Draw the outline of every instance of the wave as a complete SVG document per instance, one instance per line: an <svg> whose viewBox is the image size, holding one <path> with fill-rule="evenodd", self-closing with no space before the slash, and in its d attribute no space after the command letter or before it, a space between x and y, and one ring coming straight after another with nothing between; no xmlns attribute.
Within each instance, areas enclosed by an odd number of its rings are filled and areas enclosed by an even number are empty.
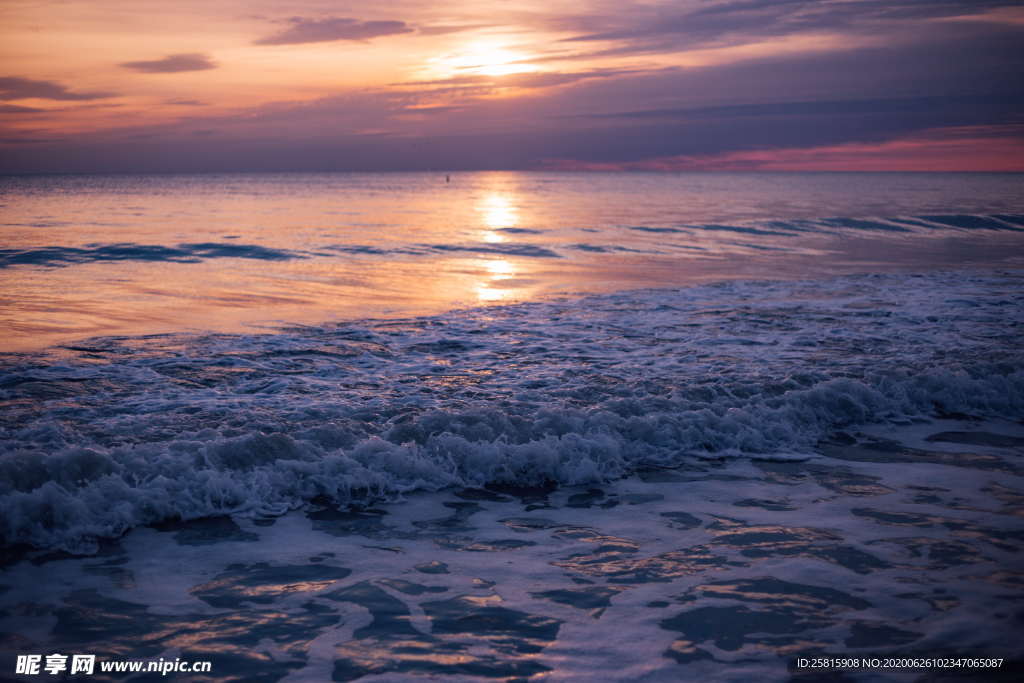
<svg viewBox="0 0 1024 683"><path fill-rule="evenodd" d="M234 258L280 261L344 255L356 257L384 258L401 256L430 257L449 255L491 255L535 259L556 259L565 257L567 252L587 252L593 254L660 254L664 251L615 244L555 243L547 241L542 245L527 242L467 243L408 243L385 246L366 244L313 244L310 250L283 249L260 245L216 242L188 243L171 246L138 243L90 244L81 247L59 246L42 246L0 250L0 269L15 266L64 267L82 263L130 261L196 263L215 258ZM659 236L661 246L676 250L707 251L707 247L685 243L695 238L720 240L719 248L737 247L762 251L785 251L803 248L801 240L814 235L841 236L854 233L901 236L918 232L924 233L978 231L1024 232L1024 216L1016 214L950 214L873 218L828 218L761 221L738 225L712 223L669 226L624 226L615 231L620 239L628 240L629 232ZM527 228L505 227L494 231L528 237L549 231ZM723 241L732 236L760 239L771 244Z"/></svg>
<svg viewBox="0 0 1024 683"><path fill-rule="evenodd" d="M228 243L206 243L180 244L175 247L129 243L89 245L81 248L52 246L28 249L0 249L0 269L17 265L65 266L82 263L112 261L133 261L195 263L212 258L239 258L265 260L286 260L306 257L301 253L255 245Z"/></svg>
<svg viewBox="0 0 1024 683"><path fill-rule="evenodd" d="M1021 274L936 273L924 275L873 275L798 282L731 282L677 290L654 290L451 312L440 316L295 328L272 334L102 338L80 345L71 359L24 355L6 358L0 378L0 539L88 553L100 537L115 537L140 524L221 514L277 515L322 495L342 504L453 486L594 482L619 477L642 467L676 467L692 460L806 453L835 430L879 420L907 420L943 413L1019 418L1024 412L1024 355L1019 345L1024 299Z"/></svg>
<svg viewBox="0 0 1024 683"><path fill-rule="evenodd" d="M977 215L973 214L949 214L945 215L932 215L858 218L854 217L830 217L815 219L801 219L757 221L741 225L715 224L682 224L672 227L629 226L629 230L642 232L666 234L690 234L702 232L730 232L760 236L781 237L796 237L808 234L841 234L848 231L867 232L909 233L919 231L951 230L960 231L978 230L1019 232L1024 231L1024 216L1016 214Z"/></svg>

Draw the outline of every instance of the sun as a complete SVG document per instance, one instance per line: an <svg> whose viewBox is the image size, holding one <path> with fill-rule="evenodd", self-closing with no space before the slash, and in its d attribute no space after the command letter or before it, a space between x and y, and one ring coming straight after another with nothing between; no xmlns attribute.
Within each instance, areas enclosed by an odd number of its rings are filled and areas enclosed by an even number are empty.
<svg viewBox="0 0 1024 683"><path fill-rule="evenodd" d="M457 74L466 75L501 76L534 71L536 68L526 63L528 56L498 43L486 41L477 41L454 53L436 59L439 66Z"/></svg>

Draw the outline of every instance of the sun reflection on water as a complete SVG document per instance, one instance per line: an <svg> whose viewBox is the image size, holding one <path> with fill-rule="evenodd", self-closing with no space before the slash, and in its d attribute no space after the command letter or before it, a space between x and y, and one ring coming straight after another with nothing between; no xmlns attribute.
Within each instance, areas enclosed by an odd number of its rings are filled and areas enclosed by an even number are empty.
<svg viewBox="0 0 1024 683"><path fill-rule="evenodd" d="M515 266L507 259L500 258L486 261L484 267L493 275L497 276L508 277L515 274Z"/></svg>
<svg viewBox="0 0 1024 683"><path fill-rule="evenodd" d="M489 192L482 197L476 206L483 229L480 233L480 239L487 244L499 244L508 242L509 238L503 231L518 227L520 222L520 211L518 197L504 187ZM480 259L477 264L482 271L482 279L475 288L478 302L496 302L510 299L515 287L502 286L503 281L516 277L519 269L516 263L505 257L494 256L490 258Z"/></svg>
<svg viewBox="0 0 1024 683"><path fill-rule="evenodd" d="M502 280L513 277L517 274L517 267L510 261L503 258L496 258L482 261L481 266L488 273L487 278L476 287L477 299L482 302L493 302L508 299L512 292L510 288L500 286Z"/></svg>
<svg viewBox="0 0 1024 683"><path fill-rule="evenodd" d="M484 225L492 231L516 227L519 221L519 209L508 194L493 193L486 196L478 206L478 210L481 214ZM496 234L494 239L489 239L485 234L485 241L496 242L504 241L504 237Z"/></svg>

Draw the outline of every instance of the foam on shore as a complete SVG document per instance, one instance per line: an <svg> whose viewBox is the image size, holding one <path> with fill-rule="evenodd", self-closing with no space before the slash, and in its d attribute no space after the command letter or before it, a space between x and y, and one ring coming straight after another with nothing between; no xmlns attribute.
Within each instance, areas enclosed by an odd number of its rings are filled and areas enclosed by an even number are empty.
<svg viewBox="0 0 1024 683"><path fill-rule="evenodd" d="M672 467L703 458L798 457L835 430L882 420L906 422L942 413L1018 419L1024 412L1024 357L1019 342L1024 316L1024 278L1018 273L934 273L925 275L873 275L798 282L734 282L677 290L654 290L462 311L422 318L297 328L274 334L102 338L65 349L64 357L22 354L6 358L0 377L0 540L88 553L98 538L117 536L137 525L222 514L277 515L322 496L341 504L452 486L578 484L610 480L649 466Z"/></svg>

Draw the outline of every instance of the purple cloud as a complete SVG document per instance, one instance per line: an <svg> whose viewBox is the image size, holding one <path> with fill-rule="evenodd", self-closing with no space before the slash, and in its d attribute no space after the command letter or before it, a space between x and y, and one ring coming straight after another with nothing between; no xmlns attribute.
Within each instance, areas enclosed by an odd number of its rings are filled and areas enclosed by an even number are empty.
<svg viewBox="0 0 1024 683"><path fill-rule="evenodd" d="M6 101L33 98L63 101L79 101L100 99L113 96L113 93L95 92L70 92L67 87L51 81L29 79L18 77L0 77L0 101Z"/></svg>
<svg viewBox="0 0 1024 683"><path fill-rule="evenodd" d="M125 68L146 73L173 73L214 69L218 66L206 55L198 53L185 53L171 55L155 60L125 62L119 65Z"/></svg>
<svg viewBox="0 0 1024 683"><path fill-rule="evenodd" d="M807 0L724 0L720 2L685 2L670 0L633 6L629 12L618 12L595 16L559 17L549 20L550 26L577 34L559 42L564 46L591 46L595 49L549 57L553 60L669 54L702 47L723 47L771 38L820 32L879 37L885 34L893 43L911 41L937 19L973 16L989 11L1019 6L1019 0L841 0L814 2ZM962 26L970 22L956 22Z"/></svg>
<svg viewBox="0 0 1024 683"><path fill-rule="evenodd" d="M288 20L291 26L278 33L255 41L255 45L283 45L338 41L338 40L357 41L366 41L377 37L411 33L415 30L402 21L371 21L363 22L350 18L328 18L319 20L299 17L294 17Z"/></svg>
<svg viewBox="0 0 1024 683"><path fill-rule="evenodd" d="M535 168L549 159L622 166L675 158L749 160L777 149L831 150L850 145L882 145L953 129L994 130L1010 149L1019 149L1024 93L1019 76L1024 52L1024 27L1010 22L979 21L924 22L894 39L827 50L780 54L687 68L566 70L492 76L462 73L447 79L406 82L328 95L318 100L269 103L256 108L224 112L199 108L188 118L143 127L134 122L123 129L83 133L62 140L0 146L0 172L80 171L379 170L446 168ZM531 88L524 97L488 97L499 87Z"/></svg>

